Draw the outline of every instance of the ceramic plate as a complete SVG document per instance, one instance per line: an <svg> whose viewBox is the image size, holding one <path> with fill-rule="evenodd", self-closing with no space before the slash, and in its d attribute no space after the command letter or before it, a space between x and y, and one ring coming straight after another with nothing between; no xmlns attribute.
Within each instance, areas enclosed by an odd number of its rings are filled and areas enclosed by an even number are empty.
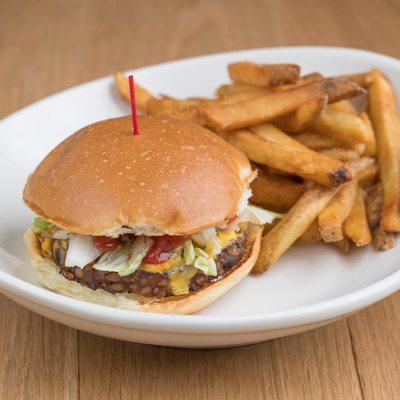
<svg viewBox="0 0 400 400"><path fill-rule="evenodd" d="M46 154L63 139L81 127L96 121L129 113L129 106L120 99L114 89L112 76L78 86L41 100L0 121L0 212L0 291L11 299L37 313L69 326L97 334L135 342L184 347L216 347L240 345L258 342L310 329L334 320L367 306L391 294L400 288L399 248L377 254L371 248L354 251L346 257L327 245L316 245L292 248L266 273L261 276L247 278L222 298L196 315L183 316L139 313L104 307L61 296L43 288L37 283L28 263L22 243L24 230L31 225L33 214L22 202L22 191L28 175ZM400 62L390 57L353 49L321 47L288 47L240 51L194 58L147 67L135 71L137 82L155 92L183 98L189 96L211 96L218 85L229 80L225 67L233 61L246 60L268 63L290 62L300 64L303 74L318 71L328 76L368 70L374 67L381 68L392 80L396 89L400 88Z"/></svg>

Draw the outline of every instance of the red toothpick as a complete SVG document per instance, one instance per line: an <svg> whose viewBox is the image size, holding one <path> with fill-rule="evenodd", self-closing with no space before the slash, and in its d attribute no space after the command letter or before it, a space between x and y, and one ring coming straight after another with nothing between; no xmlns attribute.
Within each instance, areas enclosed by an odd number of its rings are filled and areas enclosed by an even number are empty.
<svg viewBox="0 0 400 400"><path fill-rule="evenodd" d="M136 103L135 88L134 79L133 75L129 75L128 79L129 81L130 94L131 110L132 114L133 130L133 134L135 135L139 135L138 120L137 110Z"/></svg>

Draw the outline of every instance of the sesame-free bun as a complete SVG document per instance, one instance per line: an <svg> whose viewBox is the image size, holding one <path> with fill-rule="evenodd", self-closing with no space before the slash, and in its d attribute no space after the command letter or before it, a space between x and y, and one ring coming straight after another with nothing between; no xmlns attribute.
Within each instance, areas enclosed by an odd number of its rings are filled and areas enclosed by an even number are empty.
<svg viewBox="0 0 400 400"><path fill-rule="evenodd" d="M251 226L247 236L244 254L240 262L224 273L223 278L215 282L209 283L201 289L187 295L169 297L164 299L151 299L140 297L131 293L121 293L113 294L101 289L93 290L77 282L66 279L59 273L58 268L52 261L42 256L36 236L32 229L27 230L24 236L24 241L30 261L33 267L39 282L45 287L53 291L67 296L102 305L130 310L178 314L189 314L194 313L207 306L217 299L234 286L249 273L256 261L260 250L260 240L262 228L258 226Z"/></svg>
<svg viewBox="0 0 400 400"><path fill-rule="evenodd" d="M104 235L115 236L128 232L147 235L174 234L188 234L221 224L235 216L253 174L247 158L215 134L196 124L163 115L139 117L139 136L133 136L131 116L101 121L83 128L66 139L47 155L29 178L24 191L24 201L34 212L58 226L70 232L89 235Z"/></svg>

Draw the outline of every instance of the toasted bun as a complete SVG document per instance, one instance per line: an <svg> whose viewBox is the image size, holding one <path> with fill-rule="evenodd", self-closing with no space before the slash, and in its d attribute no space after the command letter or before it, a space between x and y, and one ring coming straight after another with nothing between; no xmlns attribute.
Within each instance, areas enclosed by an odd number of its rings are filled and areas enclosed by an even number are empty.
<svg viewBox="0 0 400 400"><path fill-rule="evenodd" d="M24 201L34 212L67 231L81 234L114 236L129 232L148 235L173 234L187 234L224 223L237 214L239 206L253 176L249 162L245 156L213 133L194 123L174 119L164 115L139 117L140 135L133 137L131 117L124 117L97 122L80 130L62 142L45 158L28 179L24 192Z"/></svg>
<svg viewBox="0 0 400 400"><path fill-rule="evenodd" d="M191 294L163 299L145 299L129 293L112 294L102 289L93 290L77 282L66 279L58 272L57 266L48 259L44 258L41 254L36 237L32 229L27 230L24 236L24 240L30 261L36 273L37 278L42 285L55 292L71 297L107 306L130 310L177 314L190 314L196 312L210 304L230 289L249 273L256 261L260 250L261 227L253 226L249 232L243 257L239 263L228 271L220 281L210 283L201 289Z"/></svg>

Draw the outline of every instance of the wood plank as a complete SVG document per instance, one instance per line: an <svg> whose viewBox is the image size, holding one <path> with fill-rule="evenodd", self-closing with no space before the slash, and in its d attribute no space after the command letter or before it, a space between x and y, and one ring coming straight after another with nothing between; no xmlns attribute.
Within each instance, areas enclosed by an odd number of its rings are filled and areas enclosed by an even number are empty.
<svg viewBox="0 0 400 400"><path fill-rule="evenodd" d="M399 338L400 330L400 292L385 301L379 303L360 313L355 315L348 319L353 345L355 355L360 377L363 392L365 400L386 399L395 399L399 397L400 389L400 342Z"/></svg>
<svg viewBox="0 0 400 400"><path fill-rule="evenodd" d="M77 331L43 318L19 306L0 295L0 325L3 329L0 338L0 358L1 362L0 375L0 399L8 400L13 399L26 399L33 400L56 399L74 400L78 398L78 364Z"/></svg>
<svg viewBox="0 0 400 400"><path fill-rule="evenodd" d="M307 333L252 346L231 349L209 350L193 350L173 349L132 344L99 337L81 332L79 336L80 386L80 397L86 399L107 400L114 397L125 398L155 399L161 397L166 400L183 398L198 399L297 399L362 399L345 320L330 326Z"/></svg>

